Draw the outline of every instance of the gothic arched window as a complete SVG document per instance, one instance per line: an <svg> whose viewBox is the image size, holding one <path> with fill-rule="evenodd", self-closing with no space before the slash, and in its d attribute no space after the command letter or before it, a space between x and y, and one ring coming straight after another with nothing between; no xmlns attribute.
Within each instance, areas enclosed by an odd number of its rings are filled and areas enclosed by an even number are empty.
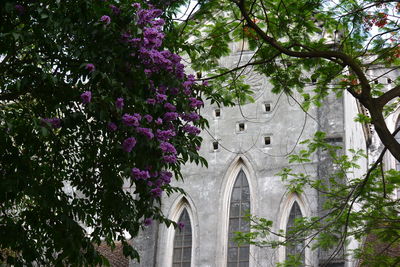
<svg viewBox="0 0 400 267"><path fill-rule="evenodd" d="M302 217L301 209L300 208L297 202L298 201L294 201L291 209L290 212L286 227L286 237L288 241L288 243L286 247L286 259L289 259L291 257L300 257L301 262L304 264L305 262L305 256L304 241L301 236L291 236L291 232L295 224L296 219L298 219Z"/></svg>
<svg viewBox="0 0 400 267"><path fill-rule="evenodd" d="M192 235L192 231L190 219L189 215L185 207L182 212L178 222L183 224L183 228L179 229L178 227L175 231L174 243L173 256L173 262L172 267L190 267L191 265Z"/></svg>
<svg viewBox="0 0 400 267"><path fill-rule="evenodd" d="M227 266L230 267L244 267L249 266L249 245L244 245L238 246L233 242L233 238L236 232L250 232L250 224L249 220L244 219L246 214L250 213L250 191L248 182L245 174L242 169L238 175L234 184L231 196L230 204L229 217L228 243Z"/></svg>

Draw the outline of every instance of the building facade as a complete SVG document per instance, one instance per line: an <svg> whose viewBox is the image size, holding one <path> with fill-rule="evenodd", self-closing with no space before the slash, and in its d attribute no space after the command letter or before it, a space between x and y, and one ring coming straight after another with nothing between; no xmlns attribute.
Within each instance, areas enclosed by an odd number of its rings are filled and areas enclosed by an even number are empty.
<svg viewBox="0 0 400 267"><path fill-rule="evenodd" d="M290 247L268 248L261 248L254 246L236 246L231 239L234 231L247 232L250 224L243 218L247 212L273 221L272 231L288 231L296 218L303 216L317 216L323 213L321 208L323 200L317 191L307 188L302 194L290 193L285 184L277 174L282 168L289 167L296 171L303 172L317 179L324 179L332 169L332 163L324 153L317 153L309 164L289 164L286 156L303 148L299 142L313 137L316 131L327 132L326 141L343 147L346 154L349 149L363 149L373 155L375 151L379 151L378 140L369 127L354 122L355 116L363 111L354 98L346 94L341 98L331 95L326 98L322 107L311 107L306 114L296 101L297 96L277 95L272 93L267 78L247 68L244 72L247 82L254 92L254 103L232 107L219 107L208 103L200 113L209 121L210 128L202 132L203 144L199 153L208 160L209 168L189 164L183 167L184 181L174 181L175 185L185 189L186 195L177 194L163 198L161 209L171 220L184 222L185 226L182 231L154 223L146 229L134 243L141 253L141 263L131 262L129 266L186 267L214 267L275 266L286 259L288 254L300 253L305 266L356 267L357 263L351 256L351 249L361 245L352 239L345 249L326 265L331 254L329 251L310 250L310 244L301 244ZM245 62L250 59L252 52L240 50L233 46L231 51L238 51L220 61L223 67L237 66L239 58ZM354 170L353 175L359 177L366 172L370 159L360 159L359 164L362 168ZM398 123L398 112L388 118L392 131ZM378 69L369 73L383 79L392 79L386 75L379 76L382 70ZM386 160L389 167L395 167L395 161L389 155ZM314 85L310 84L307 88L312 89Z"/></svg>

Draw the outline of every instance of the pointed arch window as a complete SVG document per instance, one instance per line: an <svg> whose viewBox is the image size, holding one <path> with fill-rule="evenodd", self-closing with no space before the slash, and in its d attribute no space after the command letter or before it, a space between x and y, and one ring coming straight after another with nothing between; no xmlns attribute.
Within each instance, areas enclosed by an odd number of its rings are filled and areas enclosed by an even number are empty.
<svg viewBox="0 0 400 267"><path fill-rule="evenodd" d="M173 262L172 267L191 267L192 243L192 229L189 215L187 210L184 208L178 221L184 225L182 229L176 229L175 232L174 241L173 258Z"/></svg>
<svg viewBox="0 0 400 267"><path fill-rule="evenodd" d="M291 209L286 227L286 236L289 242L289 243L286 247L286 260L287 260L292 257L300 257L300 261L304 264L305 264L305 256L304 241L301 236L291 236L291 231L295 225L295 221L298 219L303 217L301 211L300 207L297 202L298 201L294 201Z"/></svg>
<svg viewBox="0 0 400 267"><path fill-rule="evenodd" d="M250 232L250 222L245 219L245 215L250 212L250 190L248 182L245 174L242 169L238 175L234 184L231 196L229 214L228 242L227 265L229 267L244 267L249 266L249 245L244 245L238 246L233 242L233 238L236 232Z"/></svg>

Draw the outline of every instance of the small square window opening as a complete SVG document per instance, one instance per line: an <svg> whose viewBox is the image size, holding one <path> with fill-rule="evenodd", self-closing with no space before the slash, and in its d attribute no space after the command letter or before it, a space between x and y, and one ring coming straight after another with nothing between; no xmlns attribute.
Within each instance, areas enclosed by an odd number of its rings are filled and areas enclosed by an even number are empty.
<svg viewBox="0 0 400 267"><path fill-rule="evenodd" d="M221 116L221 112L220 109L215 109L214 113L215 111L215 117L219 118Z"/></svg>
<svg viewBox="0 0 400 267"><path fill-rule="evenodd" d="M214 150L218 150L219 146L219 145L218 141L214 141L213 144L213 148Z"/></svg>
<svg viewBox="0 0 400 267"><path fill-rule="evenodd" d="M375 80L374 83L374 84L378 84L379 82L379 80Z"/></svg>
<svg viewBox="0 0 400 267"><path fill-rule="evenodd" d="M245 123L239 123L239 131L244 131L245 129Z"/></svg>
<svg viewBox="0 0 400 267"><path fill-rule="evenodd" d="M267 136L265 136L264 139L264 145L270 145L271 143L271 137Z"/></svg>
<svg viewBox="0 0 400 267"><path fill-rule="evenodd" d="M387 80L388 85L389 84L393 83L392 82L392 81L389 77Z"/></svg>
<svg viewBox="0 0 400 267"><path fill-rule="evenodd" d="M271 110L271 104L267 103L266 104L265 102L264 107L265 112L270 112Z"/></svg>

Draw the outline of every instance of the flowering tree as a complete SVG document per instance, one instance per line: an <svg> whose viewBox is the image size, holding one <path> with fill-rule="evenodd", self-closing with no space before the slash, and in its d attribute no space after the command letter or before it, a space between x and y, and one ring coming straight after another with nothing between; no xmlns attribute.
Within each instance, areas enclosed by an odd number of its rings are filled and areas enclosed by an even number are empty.
<svg viewBox="0 0 400 267"><path fill-rule="evenodd" d="M162 1L151 4L127 1L25 1L1 1L0 6L0 186L0 261L18 266L35 264L44 265L95 265L108 263L94 248L103 238L111 247L116 239L123 242L125 256L138 259L137 252L126 242L125 233L136 236L139 230L155 220L176 225L164 217L158 205L161 195L180 190L169 185L172 177L180 178L180 164L190 161L206 164L205 160L197 154L202 139L198 135L205 122L196 112L203 104L199 94L200 85L195 84L194 76L185 74L181 58L174 51L174 45L167 33L171 27L170 12L178 3L167 6Z"/></svg>

